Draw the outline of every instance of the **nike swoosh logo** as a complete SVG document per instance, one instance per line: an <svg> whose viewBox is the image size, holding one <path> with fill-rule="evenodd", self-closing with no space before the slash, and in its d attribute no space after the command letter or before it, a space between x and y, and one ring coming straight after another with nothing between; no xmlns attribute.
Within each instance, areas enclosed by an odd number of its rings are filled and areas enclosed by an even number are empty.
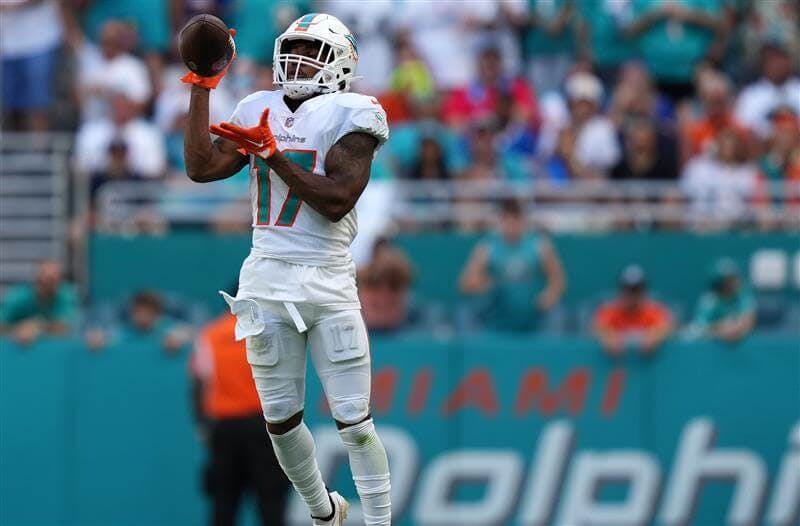
<svg viewBox="0 0 800 526"><path fill-rule="evenodd" d="M264 145L264 143L262 142L257 143L248 139L245 138L244 140L252 145L257 148L262 148Z"/></svg>

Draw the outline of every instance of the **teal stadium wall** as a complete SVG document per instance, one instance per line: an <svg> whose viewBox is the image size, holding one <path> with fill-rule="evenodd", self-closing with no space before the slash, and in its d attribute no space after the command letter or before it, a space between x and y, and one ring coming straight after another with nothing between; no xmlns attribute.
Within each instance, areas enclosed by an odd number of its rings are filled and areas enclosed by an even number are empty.
<svg viewBox="0 0 800 526"><path fill-rule="evenodd" d="M568 306L576 306L582 302L597 300L614 290L617 276L624 266L633 262L641 263L648 273L652 290L690 311L707 284L709 267L720 256L735 258L746 272L751 255L760 249L778 249L791 258L800 251L800 236L787 234L738 233L701 235L677 233L640 233L555 236L554 241L562 257L569 282L564 302ZM212 312L224 306L216 290L229 286L237 277L240 265L247 255L250 244L250 235L210 235L204 232L185 231L159 237L126 237L95 235L90 242L91 278L90 296L94 301L108 301L123 298L144 286L174 292L207 305ZM436 302L447 309L458 303L457 277L478 237L471 235L442 234L401 235L396 243L408 253L416 269L414 293L420 300ZM784 295L797 294L787 283Z"/></svg>
<svg viewBox="0 0 800 526"><path fill-rule="evenodd" d="M632 451L652 458L662 474L651 524L658 524L675 457L687 429L701 418L715 426L718 448L737 448L762 459L769 475L760 518L770 512L781 458L792 456L788 433L800 422L800 350L796 331L789 336L758 334L735 346L704 342L670 341L651 359L629 356L618 362L605 358L593 341L581 337L509 336L488 333L473 337L412 336L372 339L375 368L374 410L397 466L406 466L407 478L395 481L398 526L424 525L431 504L423 499L424 484L443 467L452 466L456 454L486 460L499 453L522 466L520 478L509 481L513 497L498 524L516 525L526 500L525 484L537 471L533 461L546 431L563 422L572 426L576 440L567 461L565 479L558 484L551 520L556 522L567 502L566 489L580 454ZM45 341L27 350L0 339L0 525L195 525L204 523L206 509L199 485L205 454L192 424L187 373L188 348L175 356L166 356L152 339L122 341L100 354L91 354L79 340ZM677 234L556 237L570 280L567 304L612 288L616 274L625 263L636 259L648 268L654 288L679 301L693 303L706 282L706 268L714 258L729 254L745 266L756 249L775 248L794 256L798 238L786 235L697 235ZM91 299L111 303L145 286L173 292L206 303L211 313L223 307L214 291L230 284L248 250L248 236L221 237L188 232L157 238L94 237L91 252ZM416 294L451 306L458 298L454 283L440 277L456 275L476 238L467 236L424 235L399 238L417 267ZM306 414L321 447L327 479L349 497L354 496L348 468L325 410L318 381L310 380ZM692 525L722 525L733 493L731 483L704 483ZM480 477L455 485L447 498L479 507L488 492ZM621 502L628 494L624 485L609 483L597 488L597 497L605 503ZM293 514L305 517L295 501ZM796 290L784 290L796 302Z"/></svg>
<svg viewBox="0 0 800 526"><path fill-rule="evenodd" d="M394 481L394 490L408 495L397 501L398 526L425 525L424 483L450 454L466 454L478 459L498 453L512 457L523 469L519 478L509 481L514 494L499 524L517 525L526 481L535 471L533 460L545 431L555 423L569 423L576 433L564 483L558 487L553 521L566 501L565 486L579 454L630 451L651 456L660 468L658 518L678 446L689 424L705 418L716 427L717 448L737 448L761 458L768 471L764 510L773 502L779 462L791 449L788 439L792 426L799 425L800 354L795 339L754 336L736 347L711 343L670 342L652 359L630 356L618 361L605 358L590 340L516 337L487 334L478 337L437 340L423 338L373 339L374 371L373 408L380 429L384 431L397 476L404 466L406 478ZM26 350L4 340L0 354L2 427L0 431L1 497L0 523L7 525L196 525L204 522L205 505L198 486L204 455L191 421L186 351L167 357L152 340L122 342L98 355L89 353L79 341L46 341ZM327 479L351 498L354 494L346 461L329 421L318 382L311 379L307 400L308 421L315 431ZM704 483L692 525L722 525L731 499L732 483ZM487 490L475 476L454 486L448 499L479 505ZM598 499L611 503L626 499L624 487L610 483L597 489Z"/></svg>

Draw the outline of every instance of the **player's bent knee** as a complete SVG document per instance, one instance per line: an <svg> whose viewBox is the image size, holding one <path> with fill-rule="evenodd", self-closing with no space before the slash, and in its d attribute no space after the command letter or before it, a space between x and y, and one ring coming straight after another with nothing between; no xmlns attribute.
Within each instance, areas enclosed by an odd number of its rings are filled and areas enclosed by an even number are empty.
<svg viewBox="0 0 800 526"><path fill-rule="evenodd" d="M332 416L338 422L345 424L351 425L359 423L369 416L369 400L366 398L355 398L346 400L332 400L329 402Z"/></svg>
<svg viewBox="0 0 800 526"><path fill-rule="evenodd" d="M297 400L288 399L272 400L266 400L262 399L262 409L265 420L271 424L279 424L285 422L293 417L298 413L302 413L303 409L299 404Z"/></svg>

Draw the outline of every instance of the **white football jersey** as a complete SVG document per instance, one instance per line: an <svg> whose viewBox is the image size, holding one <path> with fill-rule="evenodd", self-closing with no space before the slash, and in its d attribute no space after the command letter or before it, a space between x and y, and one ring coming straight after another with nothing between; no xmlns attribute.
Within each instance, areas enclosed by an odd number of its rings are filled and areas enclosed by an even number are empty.
<svg viewBox="0 0 800 526"><path fill-rule="evenodd" d="M294 113L285 105L282 90L256 92L243 99L235 109L231 121L243 127L252 127L257 125L265 108L270 107L269 124L281 151L297 164L321 177L325 176L324 162L329 149L343 136L352 132L363 132L375 136L381 146L388 138L389 133L385 111L374 97L353 93L334 93L319 95L306 101ZM349 247L357 232L357 217L354 209L338 222L332 222L317 212L295 195L281 178L269 168L261 158L250 155L250 191L253 215L253 254L299 264L321 266L348 263L351 259Z"/></svg>

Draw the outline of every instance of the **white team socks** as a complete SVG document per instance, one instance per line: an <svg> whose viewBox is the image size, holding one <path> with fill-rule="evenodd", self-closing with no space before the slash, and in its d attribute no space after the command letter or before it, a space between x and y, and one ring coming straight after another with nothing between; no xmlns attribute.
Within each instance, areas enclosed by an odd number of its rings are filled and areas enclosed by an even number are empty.
<svg viewBox="0 0 800 526"><path fill-rule="evenodd" d="M366 526L389 526L391 522L390 479L388 461L385 450L375 430L373 420L371 419L359 424L340 430L339 434L349 454L350 465L357 491L361 500L363 516Z"/></svg>
<svg viewBox="0 0 800 526"><path fill-rule="evenodd" d="M323 518L329 516L332 512L329 496L316 461L313 437L305 423L301 422L297 427L282 435L276 435L270 434L276 456L283 470L309 508L313 517Z"/></svg>

